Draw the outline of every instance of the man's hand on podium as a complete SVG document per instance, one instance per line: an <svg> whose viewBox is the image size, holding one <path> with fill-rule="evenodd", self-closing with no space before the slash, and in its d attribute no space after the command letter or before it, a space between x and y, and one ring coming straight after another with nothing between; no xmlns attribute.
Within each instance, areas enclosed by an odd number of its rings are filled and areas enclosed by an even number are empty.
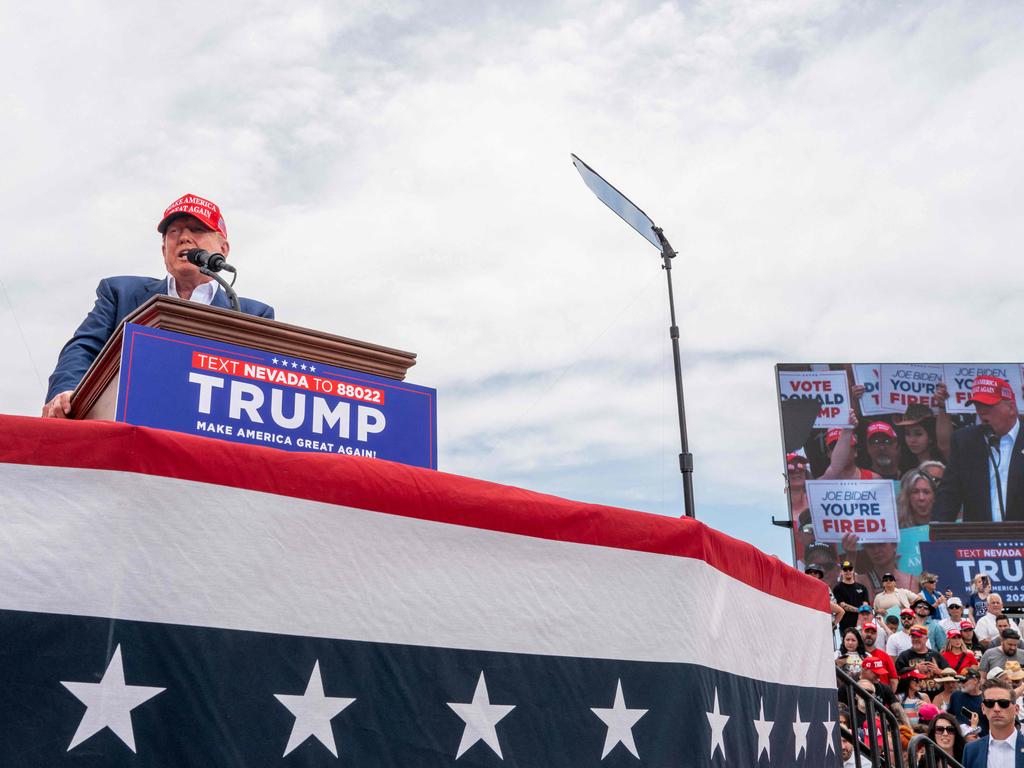
<svg viewBox="0 0 1024 768"><path fill-rule="evenodd" d="M69 390L56 395L49 402L45 404L42 410L42 417L55 418L65 418L70 410L70 402L73 391Z"/></svg>

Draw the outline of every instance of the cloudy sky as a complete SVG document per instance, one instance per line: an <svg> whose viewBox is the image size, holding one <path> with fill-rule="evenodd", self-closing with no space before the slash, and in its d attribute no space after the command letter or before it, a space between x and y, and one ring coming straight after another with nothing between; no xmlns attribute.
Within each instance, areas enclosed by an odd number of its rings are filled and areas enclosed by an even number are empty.
<svg viewBox="0 0 1024 768"><path fill-rule="evenodd" d="M790 540L768 520L785 514L773 365L777 361L1024 359L1024 329L1018 321L1024 158L1021 147L1024 6L1014 3L911 3L804 0L717 2L190 2L174 3L136 2L105 15L89 4L0 4L0 58L8 75L0 92L4 242L0 258L0 412L36 415L58 350L88 309L99 277L162 272L156 224L165 205L187 191L217 200L227 216L240 293L270 302L282 320L418 352L409 380L439 389L439 468L574 498L672 515L682 512L666 289L657 252L591 196L569 161L573 151L625 191L663 227L679 254L674 269L698 518L788 560Z"/></svg>

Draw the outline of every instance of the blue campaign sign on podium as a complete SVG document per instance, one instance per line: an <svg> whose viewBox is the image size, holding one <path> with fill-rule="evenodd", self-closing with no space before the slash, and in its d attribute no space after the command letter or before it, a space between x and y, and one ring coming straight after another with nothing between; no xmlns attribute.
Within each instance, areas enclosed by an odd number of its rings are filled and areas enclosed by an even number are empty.
<svg viewBox="0 0 1024 768"><path fill-rule="evenodd" d="M128 423L295 451L359 455L436 469L436 390L288 355L277 354L129 323L125 325L116 419Z"/></svg>

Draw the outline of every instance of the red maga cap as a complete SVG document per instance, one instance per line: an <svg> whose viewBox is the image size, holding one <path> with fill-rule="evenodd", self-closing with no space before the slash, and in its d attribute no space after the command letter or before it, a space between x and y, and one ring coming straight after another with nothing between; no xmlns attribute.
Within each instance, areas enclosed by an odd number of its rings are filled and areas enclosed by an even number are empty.
<svg viewBox="0 0 1024 768"><path fill-rule="evenodd" d="M960 627L961 631L966 630L974 630L974 625L970 621L966 620L961 620Z"/></svg>
<svg viewBox="0 0 1024 768"><path fill-rule="evenodd" d="M1003 400L1015 401L1015 396L1009 383L1004 379L992 376L976 376L971 391L971 396L967 401L968 405L979 403L986 405L994 405Z"/></svg>
<svg viewBox="0 0 1024 768"><path fill-rule="evenodd" d="M810 463L807 457L795 452L787 454L786 458L787 460L787 470L795 470L804 467Z"/></svg>
<svg viewBox="0 0 1024 768"><path fill-rule="evenodd" d="M864 660L862 664L862 668L872 670L883 670L887 668L883 660L877 657L872 656Z"/></svg>
<svg viewBox="0 0 1024 768"><path fill-rule="evenodd" d="M227 238L226 224L218 206L211 201L191 194L187 194L172 202L166 209L156 230L163 235L171 219L186 215L191 215L198 219L211 230L219 232L223 237Z"/></svg>
<svg viewBox="0 0 1024 768"><path fill-rule="evenodd" d="M843 429L839 428L831 428L826 432L825 445L828 446L832 445L837 442L842 433ZM852 442L855 446L857 442L855 434L852 438Z"/></svg>
<svg viewBox="0 0 1024 768"><path fill-rule="evenodd" d="M894 428L889 423L878 421L870 424L867 429L867 436L869 440L874 434L884 434L895 440L897 436Z"/></svg>

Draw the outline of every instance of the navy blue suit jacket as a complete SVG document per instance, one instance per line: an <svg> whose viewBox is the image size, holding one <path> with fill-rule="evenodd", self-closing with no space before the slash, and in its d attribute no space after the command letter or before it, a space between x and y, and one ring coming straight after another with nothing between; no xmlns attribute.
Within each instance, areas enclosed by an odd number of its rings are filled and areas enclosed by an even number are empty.
<svg viewBox="0 0 1024 768"><path fill-rule="evenodd" d="M963 756L963 765L967 768L987 768L989 744L989 737L986 736L974 742L968 743L965 748ZM1015 768L1024 768L1024 736L1018 730L1016 739L1015 758L1016 756Z"/></svg>
<svg viewBox="0 0 1024 768"><path fill-rule="evenodd" d="M991 505L988 448L985 438L985 431L982 424L957 430L953 433L949 458L942 481L937 490L932 519L941 522L954 522L962 506L964 522L991 521ZM1006 520L1024 520L1024 425L1018 432L1009 466L1007 488L1003 489L1006 501Z"/></svg>
<svg viewBox="0 0 1024 768"><path fill-rule="evenodd" d="M157 278L129 276L118 276L102 279L96 289L97 298L93 308L60 353L55 370L50 376L46 402L61 392L75 388L104 345L125 317L155 295L167 294L167 277ZM261 302L239 297L240 310L244 313L274 319L274 309ZM224 291L219 286L211 306L229 309L230 304Z"/></svg>

